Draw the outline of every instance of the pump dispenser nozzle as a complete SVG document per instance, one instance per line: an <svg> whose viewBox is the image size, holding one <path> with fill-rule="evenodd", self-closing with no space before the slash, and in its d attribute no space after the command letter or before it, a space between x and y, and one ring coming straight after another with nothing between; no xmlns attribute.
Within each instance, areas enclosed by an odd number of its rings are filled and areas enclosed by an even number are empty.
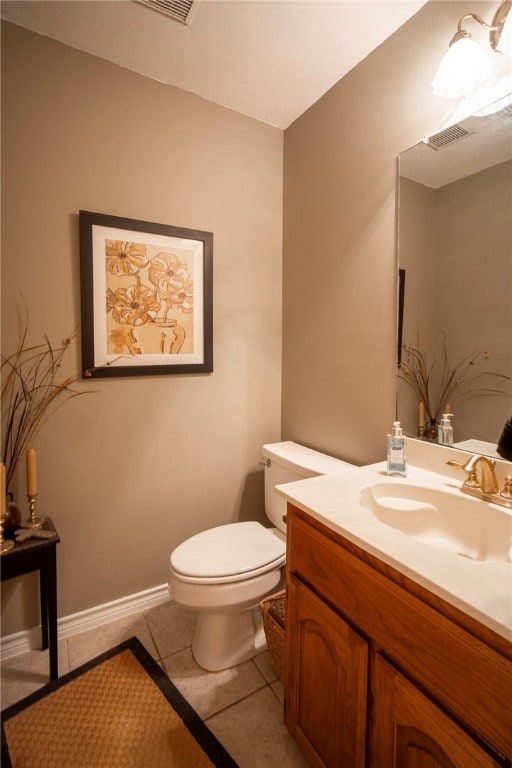
<svg viewBox="0 0 512 768"><path fill-rule="evenodd" d="M399 421L395 421L393 424L392 431L392 435L395 436L402 436L402 429Z"/></svg>

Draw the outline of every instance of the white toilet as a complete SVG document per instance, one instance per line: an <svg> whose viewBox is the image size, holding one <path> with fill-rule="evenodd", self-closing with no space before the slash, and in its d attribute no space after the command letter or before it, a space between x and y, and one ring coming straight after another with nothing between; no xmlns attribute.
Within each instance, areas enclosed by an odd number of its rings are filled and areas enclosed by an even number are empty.
<svg viewBox="0 0 512 768"><path fill-rule="evenodd" d="M258 522L231 523L201 532L180 544L171 554L169 590L171 597L178 603L197 611L197 622L192 644L193 655L199 665L209 671L216 671L235 665L251 658L265 648L265 639L258 607L259 601L266 595L276 590L282 581L286 547L285 538L286 527L283 517L286 511L286 501L273 490L276 485L319 475L343 472L354 466L348 463L288 441L263 446L265 474L265 507L267 515L274 527L266 528Z"/></svg>

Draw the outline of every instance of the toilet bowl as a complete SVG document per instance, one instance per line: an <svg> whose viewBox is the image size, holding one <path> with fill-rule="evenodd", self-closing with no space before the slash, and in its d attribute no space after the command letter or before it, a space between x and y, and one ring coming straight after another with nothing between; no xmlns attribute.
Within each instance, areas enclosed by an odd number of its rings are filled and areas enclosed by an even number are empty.
<svg viewBox="0 0 512 768"><path fill-rule="evenodd" d="M279 587L285 558L285 536L275 529L268 529L256 522L241 522L218 527L200 533L180 545L171 555L170 576L170 593L174 600L197 611L197 619L192 648L195 661L206 670L215 671L229 667L251 658L265 647L265 638L255 608L265 595Z"/></svg>
<svg viewBox="0 0 512 768"><path fill-rule="evenodd" d="M263 446L265 474L265 507L267 515L274 527L267 528L257 522L230 523L201 532L186 540L173 551L170 558L169 592L174 601L197 611L197 619L192 645L192 651L197 664L209 671L218 671L250 659L266 648L266 644L258 604L268 594L278 589L283 583L286 543L284 515L286 509L285 500L274 491L275 485L322 474L346 471L351 465L289 441Z"/></svg>

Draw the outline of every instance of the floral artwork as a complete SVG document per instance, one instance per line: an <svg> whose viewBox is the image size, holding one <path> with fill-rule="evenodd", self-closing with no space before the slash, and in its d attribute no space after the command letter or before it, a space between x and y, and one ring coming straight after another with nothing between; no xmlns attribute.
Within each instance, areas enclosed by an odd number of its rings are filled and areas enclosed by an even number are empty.
<svg viewBox="0 0 512 768"><path fill-rule="evenodd" d="M107 337L107 351L111 355L128 354L134 355L149 354L176 354L180 352L193 352L194 338L193 329L194 291L192 255L183 249L179 254L168 249L164 250L148 244L105 239Z"/></svg>
<svg viewBox="0 0 512 768"><path fill-rule="evenodd" d="M81 211L80 216L82 276L82 321L85 328L83 343L84 376L100 375L133 375L139 373L207 372L212 370L211 354L211 278L212 234Z"/></svg>

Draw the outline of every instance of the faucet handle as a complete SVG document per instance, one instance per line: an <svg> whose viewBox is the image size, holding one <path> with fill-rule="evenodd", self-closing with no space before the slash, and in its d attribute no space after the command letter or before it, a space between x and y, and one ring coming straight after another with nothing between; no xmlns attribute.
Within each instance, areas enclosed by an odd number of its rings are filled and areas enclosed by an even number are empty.
<svg viewBox="0 0 512 768"><path fill-rule="evenodd" d="M505 478L505 482L504 487L502 492L501 490L500 496L505 499L512 500L512 474L507 474Z"/></svg>
<svg viewBox="0 0 512 768"><path fill-rule="evenodd" d="M453 460L448 460L445 464L461 469L467 473L467 477L464 483L465 486L473 488L480 488L481 486L478 480L476 470L474 466L475 465L469 466L469 462L460 462Z"/></svg>

